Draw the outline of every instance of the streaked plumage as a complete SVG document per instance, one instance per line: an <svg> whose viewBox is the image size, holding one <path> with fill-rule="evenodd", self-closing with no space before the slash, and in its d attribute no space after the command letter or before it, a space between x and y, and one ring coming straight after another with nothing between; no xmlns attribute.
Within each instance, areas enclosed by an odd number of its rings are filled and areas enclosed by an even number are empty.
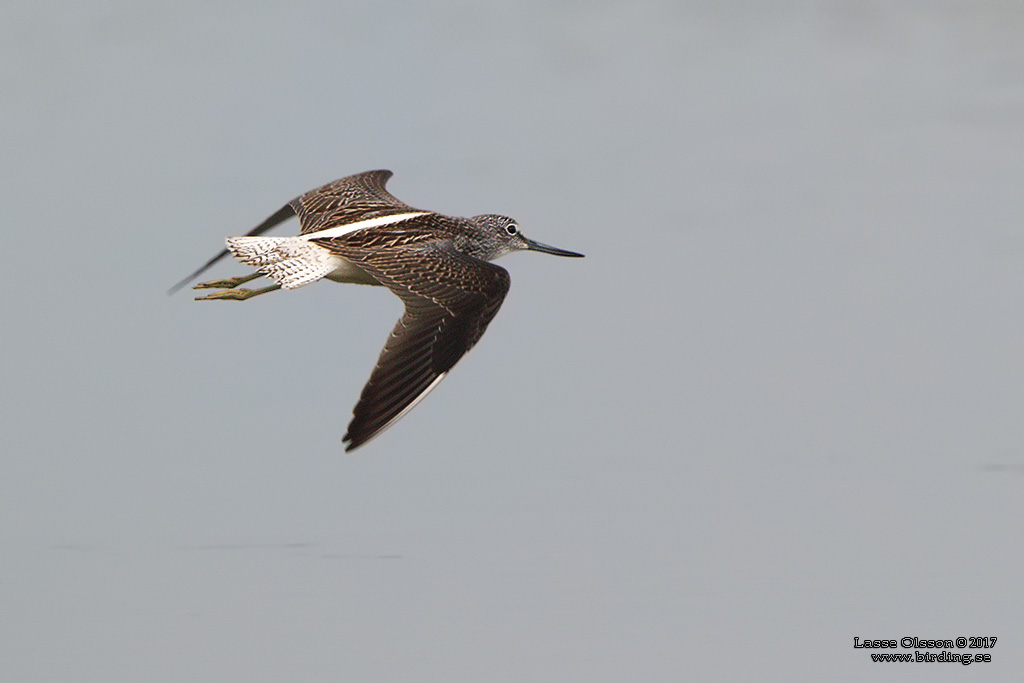
<svg viewBox="0 0 1024 683"><path fill-rule="evenodd" d="M392 172L377 170L346 177L309 192L288 203L245 236L227 238L228 247L171 290L177 291L229 253L258 271L249 276L200 284L195 288L219 288L224 290L198 299L244 299L281 288L293 289L326 277L335 281L386 286L404 302L405 312L392 331L355 408L344 440L349 451L371 439L410 411L480 339L508 292L510 280L507 270L488 262L514 250L528 249L565 256L583 255L554 248L522 237L513 219L493 214L460 219L414 208L393 197L384 187ZM302 231L295 237L260 237L264 233L296 214ZM260 275L268 276L275 284L260 290L240 290L235 287Z"/></svg>

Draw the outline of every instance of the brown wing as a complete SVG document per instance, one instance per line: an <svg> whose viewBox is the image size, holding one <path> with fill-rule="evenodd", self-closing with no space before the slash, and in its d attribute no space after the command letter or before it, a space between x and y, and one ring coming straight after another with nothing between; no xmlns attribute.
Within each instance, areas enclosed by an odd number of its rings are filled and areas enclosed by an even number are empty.
<svg viewBox="0 0 1024 683"><path fill-rule="evenodd" d="M388 170L375 170L354 175L334 181L300 196L290 203L300 219L301 235L368 219L418 210L393 197L384 187L393 173Z"/></svg>
<svg viewBox="0 0 1024 683"><path fill-rule="evenodd" d="M403 300L406 311L394 328L362 393L344 439L347 451L358 447L394 423L432 390L463 355L476 344L500 307L509 288L510 279L506 269L457 252L448 241L431 244L373 252L332 245L332 249L364 268Z"/></svg>
<svg viewBox="0 0 1024 683"><path fill-rule="evenodd" d="M386 182L393 174L388 170L374 170L339 179L295 198L245 235L250 236L260 235L295 215L299 216L302 235L312 232L361 220L416 210L392 196L385 188ZM168 294L174 294L230 253L225 248L187 277L169 289Z"/></svg>

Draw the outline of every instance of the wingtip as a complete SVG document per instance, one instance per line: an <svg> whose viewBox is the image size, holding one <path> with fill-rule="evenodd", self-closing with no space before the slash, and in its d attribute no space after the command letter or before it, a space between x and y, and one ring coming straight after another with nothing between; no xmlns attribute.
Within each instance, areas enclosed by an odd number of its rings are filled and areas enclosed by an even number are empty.
<svg viewBox="0 0 1024 683"><path fill-rule="evenodd" d="M185 287L193 279L190 277L174 285L167 290L166 295L168 296L172 296Z"/></svg>

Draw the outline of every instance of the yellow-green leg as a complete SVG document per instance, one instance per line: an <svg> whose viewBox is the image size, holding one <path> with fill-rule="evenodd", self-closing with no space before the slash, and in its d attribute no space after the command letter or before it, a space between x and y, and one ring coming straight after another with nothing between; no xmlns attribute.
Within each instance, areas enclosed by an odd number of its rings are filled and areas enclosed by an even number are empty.
<svg viewBox="0 0 1024 683"><path fill-rule="evenodd" d="M263 274L257 271L249 275L226 279L210 281L194 285L192 289L232 289L242 284L257 278Z"/></svg>
<svg viewBox="0 0 1024 683"><path fill-rule="evenodd" d="M204 296L196 297L196 300L244 300L280 289L281 285L275 284L264 288L254 290L244 289L227 289L212 293Z"/></svg>

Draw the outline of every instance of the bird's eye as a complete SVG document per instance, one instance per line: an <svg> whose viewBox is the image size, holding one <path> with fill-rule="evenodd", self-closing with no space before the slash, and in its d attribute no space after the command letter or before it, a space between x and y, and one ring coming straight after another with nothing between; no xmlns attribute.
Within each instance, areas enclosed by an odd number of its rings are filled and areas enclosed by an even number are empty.
<svg viewBox="0 0 1024 683"><path fill-rule="evenodd" d="M509 235L513 235L517 234L518 230L518 226L513 223L506 226L506 231Z"/></svg>

